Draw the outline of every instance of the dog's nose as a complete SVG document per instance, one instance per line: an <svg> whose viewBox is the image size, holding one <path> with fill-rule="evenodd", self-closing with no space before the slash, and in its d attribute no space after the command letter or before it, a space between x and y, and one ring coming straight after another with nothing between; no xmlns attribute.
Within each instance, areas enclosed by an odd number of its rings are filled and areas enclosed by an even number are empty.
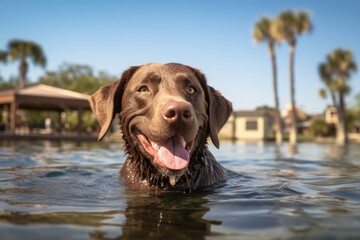
<svg viewBox="0 0 360 240"><path fill-rule="evenodd" d="M162 113L164 119L169 123L173 123L179 121L186 123L190 122L193 118L193 109L190 103L184 102L171 101L169 102L163 106Z"/></svg>

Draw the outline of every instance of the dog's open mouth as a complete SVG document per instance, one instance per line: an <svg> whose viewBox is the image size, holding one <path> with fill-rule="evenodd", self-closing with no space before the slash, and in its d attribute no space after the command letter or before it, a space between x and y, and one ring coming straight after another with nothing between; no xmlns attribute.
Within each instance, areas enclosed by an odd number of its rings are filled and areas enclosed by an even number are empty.
<svg viewBox="0 0 360 240"><path fill-rule="evenodd" d="M190 153L192 149L194 141L187 143L184 138L180 135L175 135L163 141L159 142L155 142L151 140L141 132L137 129L136 134L138 139L142 146L149 155L153 157L153 162L157 167L164 168L168 170L174 174L169 174L169 178L171 185L175 185L176 182L175 178L176 172L180 172L186 169L189 163L190 157Z"/></svg>

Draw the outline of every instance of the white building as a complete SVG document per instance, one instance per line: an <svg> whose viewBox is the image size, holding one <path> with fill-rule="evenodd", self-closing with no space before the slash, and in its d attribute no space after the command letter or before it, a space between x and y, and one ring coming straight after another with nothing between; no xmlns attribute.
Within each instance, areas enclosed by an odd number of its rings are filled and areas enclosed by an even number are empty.
<svg viewBox="0 0 360 240"><path fill-rule="evenodd" d="M233 113L233 135L234 139L238 140L249 141L261 141L266 140L267 136L273 132L273 126L274 120L272 115L265 111L237 111Z"/></svg>

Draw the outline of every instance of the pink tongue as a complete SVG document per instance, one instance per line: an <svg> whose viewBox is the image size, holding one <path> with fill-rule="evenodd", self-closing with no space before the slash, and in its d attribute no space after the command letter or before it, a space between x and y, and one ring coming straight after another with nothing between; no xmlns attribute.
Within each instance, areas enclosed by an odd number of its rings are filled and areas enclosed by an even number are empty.
<svg viewBox="0 0 360 240"><path fill-rule="evenodd" d="M168 169L173 170L181 170L188 166L189 158L189 154L187 150L185 148L186 143L182 136L175 136L169 139L160 146L160 148L154 157L154 162L156 162L162 165L165 165Z"/></svg>

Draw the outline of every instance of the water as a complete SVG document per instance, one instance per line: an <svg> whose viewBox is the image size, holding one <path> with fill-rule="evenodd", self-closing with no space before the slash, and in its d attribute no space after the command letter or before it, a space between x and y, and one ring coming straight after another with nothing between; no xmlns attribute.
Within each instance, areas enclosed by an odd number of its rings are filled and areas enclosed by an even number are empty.
<svg viewBox="0 0 360 240"><path fill-rule="evenodd" d="M174 192L147 192L127 189L118 174L124 159L123 153L119 144L86 143L81 144L48 142L0 142L0 239L177 239L360 239L360 144L353 144L343 149L330 144L319 144L303 143L296 149L283 145L280 149L271 144L222 144L221 150L210 148L222 165L234 172L227 182L220 186L190 193Z"/></svg>

